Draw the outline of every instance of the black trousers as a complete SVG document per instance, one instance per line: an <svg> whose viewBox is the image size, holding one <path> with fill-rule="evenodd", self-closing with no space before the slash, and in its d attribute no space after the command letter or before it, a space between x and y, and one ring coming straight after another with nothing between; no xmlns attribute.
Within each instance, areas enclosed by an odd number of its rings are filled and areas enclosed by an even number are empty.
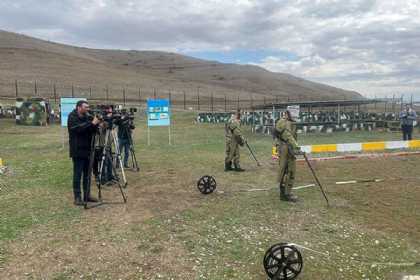
<svg viewBox="0 0 420 280"><path fill-rule="evenodd" d="M90 185L89 162L89 158L72 158L73 162L73 186L74 198L77 199L81 199L81 189L82 177L83 179L83 200L87 200L90 196Z"/></svg>
<svg viewBox="0 0 420 280"><path fill-rule="evenodd" d="M404 140L412 140L412 136L413 126L411 125L402 125L403 139Z"/></svg>

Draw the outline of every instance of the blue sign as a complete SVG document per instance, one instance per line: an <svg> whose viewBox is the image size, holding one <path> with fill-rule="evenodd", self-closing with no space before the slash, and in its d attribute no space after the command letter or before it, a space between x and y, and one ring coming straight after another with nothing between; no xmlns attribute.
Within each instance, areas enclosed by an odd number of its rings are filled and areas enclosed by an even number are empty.
<svg viewBox="0 0 420 280"><path fill-rule="evenodd" d="M148 99L147 102L147 110L148 122L148 126L169 126L170 124L170 107L169 100L167 99Z"/></svg>
<svg viewBox="0 0 420 280"><path fill-rule="evenodd" d="M68 116L76 107L77 102L81 100L87 101L86 100L86 98L60 98L61 112L61 126L63 127L67 127L67 124Z"/></svg>

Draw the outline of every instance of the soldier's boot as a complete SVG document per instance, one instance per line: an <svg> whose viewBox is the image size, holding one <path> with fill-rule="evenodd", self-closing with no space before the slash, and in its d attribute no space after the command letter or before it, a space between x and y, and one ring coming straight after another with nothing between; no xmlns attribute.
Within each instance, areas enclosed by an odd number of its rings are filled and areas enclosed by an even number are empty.
<svg viewBox="0 0 420 280"><path fill-rule="evenodd" d="M299 201L297 200L299 200L297 196L293 194L288 194L287 197L287 201L295 203Z"/></svg>
<svg viewBox="0 0 420 280"><path fill-rule="evenodd" d="M288 201L288 199L285 192L285 187L281 182L279 186L280 192L280 200L284 201Z"/></svg>
<svg viewBox="0 0 420 280"><path fill-rule="evenodd" d="M233 163L229 162L225 162L225 167L224 171L232 171L233 169L231 165Z"/></svg>
<svg viewBox="0 0 420 280"><path fill-rule="evenodd" d="M241 172L246 171L240 167L239 162L238 164L234 164L234 171L239 172Z"/></svg>
<svg viewBox="0 0 420 280"><path fill-rule="evenodd" d="M280 200L285 201L292 202L294 203L298 201L298 197L294 195L291 193L286 193L286 187L282 184L280 184Z"/></svg>

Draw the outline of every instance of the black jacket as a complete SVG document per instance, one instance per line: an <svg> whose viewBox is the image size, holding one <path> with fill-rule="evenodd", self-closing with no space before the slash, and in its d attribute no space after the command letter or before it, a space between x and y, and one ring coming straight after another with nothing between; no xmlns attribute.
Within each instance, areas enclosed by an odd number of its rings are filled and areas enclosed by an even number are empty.
<svg viewBox="0 0 420 280"><path fill-rule="evenodd" d="M89 158L90 156L92 142L92 138L97 129L97 126L93 125L90 119L85 115L80 117L75 109L69 115L67 124L69 136L69 147L70 157L75 158Z"/></svg>

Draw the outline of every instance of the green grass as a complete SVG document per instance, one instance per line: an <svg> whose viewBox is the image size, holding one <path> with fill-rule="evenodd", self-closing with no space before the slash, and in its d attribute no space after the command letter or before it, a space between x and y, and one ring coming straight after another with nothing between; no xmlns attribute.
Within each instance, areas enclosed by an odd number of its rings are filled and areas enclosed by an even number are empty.
<svg viewBox="0 0 420 280"><path fill-rule="evenodd" d="M11 174L0 176L5 187L0 190L0 267L9 268L19 258L14 248L31 242L34 231L58 236L52 243L32 247L39 254L46 248L60 257L62 248L83 243L84 233L73 232L76 224L85 226L92 242L109 244L113 247L128 246L126 252L110 256L102 255L102 262L95 258L100 252L89 254L90 262L99 268L91 271L69 257L74 266L54 268L43 262L50 270L49 279L76 279L83 273L86 279L199 279L265 279L262 267L262 258L266 249L276 242L288 241L331 253L332 258L324 258L312 252L304 251L304 270L300 279L383 279L395 272L420 273L416 268L400 268L370 265L364 262L399 262L419 259L420 227L413 213L420 211L420 193L413 182L398 188L390 181L383 185L365 185L338 187L330 185L337 179L365 178L371 176L416 176L417 172L412 167L420 163L416 158L387 160L373 165L368 161L317 163L315 167L335 206L327 210L324 200L316 188L298 192L303 201L295 206L279 202L277 190L247 193L234 193L241 189L275 186L276 164L271 161L271 137L251 134L249 128L244 127L244 132L265 168L257 168L245 149L241 152L242 164L248 171L241 174L223 172L224 148L224 125L194 124L194 113L174 113L172 132L172 145L168 145L168 127L151 128L151 145L147 146L147 131L144 118L138 119L135 135L136 152L142 168L139 174L129 173L128 207L108 206L87 212L72 205L71 177L72 173L66 138L63 150L63 130L57 126L45 128L15 126L12 121L0 120L0 155L11 170ZM299 135L299 144L341 143L400 139L400 133L372 132ZM199 195L195 187L196 179L207 174L214 175L223 194ZM297 185L313 182L311 175L305 165L298 165ZM151 210L151 218L135 220L144 211ZM42 272L36 269L30 277L39 278ZM37 263L35 259L25 259L26 263ZM100 266L106 261L111 263L106 266ZM144 196L154 192L155 196Z"/></svg>

